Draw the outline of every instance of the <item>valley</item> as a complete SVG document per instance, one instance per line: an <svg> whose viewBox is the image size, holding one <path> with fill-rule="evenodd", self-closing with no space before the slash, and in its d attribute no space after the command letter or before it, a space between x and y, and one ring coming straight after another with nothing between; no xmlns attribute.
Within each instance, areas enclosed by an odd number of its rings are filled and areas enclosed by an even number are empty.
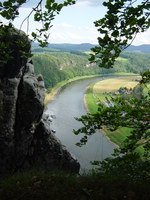
<svg viewBox="0 0 150 200"><path fill-rule="evenodd" d="M120 57L116 60L115 65L113 69L106 69L100 68L96 65L91 65L88 60L89 46L86 49L86 45L82 45L81 44L82 48L77 49L77 45L71 45L63 45L62 46L56 45L51 46L44 49L37 48L33 48L33 60L35 67L36 73L41 73L44 78L47 90L45 101L45 104L49 106L52 105L54 106L55 102L62 95L65 88L69 89L71 85L77 82L84 82L84 79L91 78L94 76L100 76L102 80L95 84L95 82L91 83L91 84L86 91L85 97L82 96L81 101L85 100L86 110L87 108L89 112L94 113L97 111L98 105L98 100L104 102L106 97L109 100L111 93L116 94L120 87L133 88L137 85L140 78L139 74L149 68L150 57L149 53L140 52L132 51L126 51L122 53ZM116 145L121 146L124 140L130 133L130 128L120 128L113 132L111 132L104 128L104 131L107 137ZM64 132L71 133L74 128L75 121L73 119L72 124L72 128L66 131L64 126ZM65 114L61 111L62 118L59 123L61 124L63 120L66 119L67 124L67 117L63 117L66 113L69 114L66 109ZM76 106L76 113L81 113L77 116L81 116L85 111L80 112ZM56 129L56 133L63 130L54 125L54 129ZM66 146L70 143L65 141L61 138ZM67 106L65 102L69 101L64 99L64 104L67 110ZM51 102L53 103L48 104L48 100L55 100ZM74 94L70 90L70 96L73 96ZM72 113L71 118L77 117ZM51 109L49 109L45 112L51 112ZM54 120L57 125L58 119ZM113 74L114 78L108 78L112 76ZM57 97L53 98L54 94ZM77 94L74 96L79 96Z"/></svg>
<svg viewBox="0 0 150 200"><path fill-rule="evenodd" d="M148 53L132 51L124 51L121 55L116 61L114 67L110 69L100 68L95 64L90 64L88 60L90 51L89 50L89 45L86 47L84 44L84 51L81 47L76 45L67 49L63 46L64 49L58 45L54 45L55 48L49 47L43 49L36 47L32 47L33 59L33 63L35 67L35 74L42 74L44 79L46 88L47 88L48 92L60 82L63 81L67 81L76 77L96 75L106 74L119 73L132 73L139 74L145 70L149 69L150 63L150 54ZM69 44L66 46L69 48Z"/></svg>
<svg viewBox="0 0 150 200"><path fill-rule="evenodd" d="M1 0L0 5L0 200L29 200L33 199L40 200L57 200L61 199L68 200L149 200L150 194L150 72L150 0L127 0L123 1L119 0L98 1L94 0Z"/></svg>

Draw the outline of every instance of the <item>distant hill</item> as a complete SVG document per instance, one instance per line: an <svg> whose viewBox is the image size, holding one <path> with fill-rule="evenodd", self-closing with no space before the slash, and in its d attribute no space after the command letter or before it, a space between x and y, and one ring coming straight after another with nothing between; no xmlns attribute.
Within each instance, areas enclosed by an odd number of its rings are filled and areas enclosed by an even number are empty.
<svg viewBox="0 0 150 200"><path fill-rule="evenodd" d="M143 44L145 45L136 46L132 45L127 48L126 51L139 52L141 52L150 53L150 44Z"/></svg>
<svg viewBox="0 0 150 200"><path fill-rule="evenodd" d="M45 51L43 50L49 51L47 50L52 51L52 50L59 51L57 50L64 51L83 51L81 52L86 51L91 51L89 50L95 46L96 45L88 43L76 44L71 44L67 43L61 44L48 44L48 47L47 47L43 49L40 47L39 47L37 43L32 43L32 50L35 51Z"/></svg>
<svg viewBox="0 0 150 200"><path fill-rule="evenodd" d="M48 47L56 49L66 50L77 51L89 51L92 47L96 46L94 45L89 43L75 44L69 44L65 43L67 44L49 44Z"/></svg>
<svg viewBox="0 0 150 200"><path fill-rule="evenodd" d="M47 47L43 49L40 47L39 47L37 43L33 43L32 46L32 50L35 52L36 51L40 52L45 51L81 51L83 52L88 51L96 45L88 43L74 44L65 43L63 44L48 44L48 47ZM150 44L143 44L145 45L136 46L132 45L127 48L126 51L139 52L150 53Z"/></svg>
<svg viewBox="0 0 150 200"><path fill-rule="evenodd" d="M48 47L43 49L36 46L33 52L33 61L35 68L35 72L38 74L42 74L44 78L46 87L47 88L51 89L53 87L59 82L63 80L67 80L73 78L77 76L83 76L90 75L105 74L109 73L111 74L115 72L126 72L139 73L149 69L150 63L150 53L136 52L134 47L133 52L129 51L124 51L116 61L114 65L114 68L109 69L100 68L94 64L90 64L88 60L89 56L85 51L65 50L56 49L56 46L54 46L54 50L52 47ZM79 46L87 50L88 52L88 50L85 44L83 46L81 45ZM68 44L69 49L71 45Z"/></svg>

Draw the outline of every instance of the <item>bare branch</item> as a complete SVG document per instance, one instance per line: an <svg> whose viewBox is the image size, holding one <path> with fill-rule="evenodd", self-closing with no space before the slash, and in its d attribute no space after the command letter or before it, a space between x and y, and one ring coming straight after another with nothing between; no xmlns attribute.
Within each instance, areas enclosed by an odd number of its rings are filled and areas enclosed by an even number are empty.
<svg viewBox="0 0 150 200"><path fill-rule="evenodd" d="M41 4L43 0L40 0L36 7L32 8L32 10L29 14L22 22L20 26L20 30L21 30L23 25L26 20L30 20L29 19L32 14Z"/></svg>

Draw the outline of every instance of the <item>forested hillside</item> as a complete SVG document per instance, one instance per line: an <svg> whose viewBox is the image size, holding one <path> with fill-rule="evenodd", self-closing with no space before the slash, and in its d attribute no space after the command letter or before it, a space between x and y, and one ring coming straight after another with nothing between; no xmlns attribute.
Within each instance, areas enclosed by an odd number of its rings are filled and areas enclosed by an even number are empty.
<svg viewBox="0 0 150 200"><path fill-rule="evenodd" d="M115 67L118 67L119 66L119 68L124 69L128 72L138 73L143 72L150 68L150 53L133 52L125 52L121 54L121 58L124 58L118 62L120 62L121 61L121 64L116 61Z"/></svg>
<svg viewBox="0 0 150 200"><path fill-rule="evenodd" d="M64 52L60 51L56 52L55 51L53 52L34 52L33 60L35 68L36 73L40 73L43 75L45 82L46 88L50 89L54 86L60 81L70 79L75 77L78 76L92 75L99 74L106 70L101 69L97 66L93 67L93 64L91 67L88 60L88 55L83 53L75 52Z"/></svg>
<svg viewBox="0 0 150 200"><path fill-rule="evenodd" d="M126 52L122 53L115 63L115 65L113 69L109 69L109 70L101 68L100 68L94 64L90 64L88 60L89 57L90 56L82 51L66 51L56 50L49 48L44 49L44 51L39 48L37 48L34 53L33 60L35 68L35 72L39 74L40 72L43 76L45 81L46 88L50 89L55 86L58 82L76 77L77 76L93 75L104 74L108 74L118 72L127 72L138 73L142 72L147 69L149 69L150 63L150 54L148 53L132 52Z"/></svg>

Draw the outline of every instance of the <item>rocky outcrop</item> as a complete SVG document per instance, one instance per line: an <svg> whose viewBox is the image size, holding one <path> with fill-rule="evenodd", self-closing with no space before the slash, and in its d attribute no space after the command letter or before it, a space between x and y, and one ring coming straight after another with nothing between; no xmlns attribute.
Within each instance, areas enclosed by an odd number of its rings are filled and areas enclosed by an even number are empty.
<svg viewBox="0 0 150 200"><path fill-rule="evenodd" d="M20 48L16 44L18 39L27 44L24 49L25 53L29 53L30 49L29 50L30 43L26 37L19 33L11 33L11 38L12 60L5 63L0 61L0 174L7 173L12 173L18 170L23 169L38 168L51 169L58 168L64 170L69 170L76 173L79 171L79 164L56 138L53 134L50 128L50 123L47 116L43 114L44 108L44 103L45 88L43 79L41 75L35 76L34 71L34 67L32 63L32 59L25 59L20 52ZM5 40L5 38L0 37L1 40Z"/></svg>

